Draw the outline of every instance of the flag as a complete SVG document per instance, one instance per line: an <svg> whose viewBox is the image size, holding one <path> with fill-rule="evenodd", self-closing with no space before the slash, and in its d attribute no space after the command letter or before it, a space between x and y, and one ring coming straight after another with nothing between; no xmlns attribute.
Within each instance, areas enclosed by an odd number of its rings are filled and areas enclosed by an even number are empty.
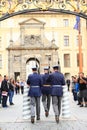
<svg viewBox="0 0 87 130"><path fill-rule="evenodd" d="M74 29L79 30L80 30L80 17L78 16L76 16L76 22L74 26Z"/></svg>

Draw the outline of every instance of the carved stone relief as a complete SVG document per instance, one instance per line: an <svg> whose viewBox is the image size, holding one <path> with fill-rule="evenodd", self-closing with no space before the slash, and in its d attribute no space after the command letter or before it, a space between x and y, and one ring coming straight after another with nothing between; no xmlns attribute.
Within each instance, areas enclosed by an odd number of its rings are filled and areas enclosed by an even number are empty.
<svg viewBox="0 0 87 130"><path fill-rule="evenodd" d="M38 36L32 35L25 35L24 38L24 43L27 44L31 44L32 45L37 44L41 44L42 43L41 38L41 36L39 34Z"/></svg>

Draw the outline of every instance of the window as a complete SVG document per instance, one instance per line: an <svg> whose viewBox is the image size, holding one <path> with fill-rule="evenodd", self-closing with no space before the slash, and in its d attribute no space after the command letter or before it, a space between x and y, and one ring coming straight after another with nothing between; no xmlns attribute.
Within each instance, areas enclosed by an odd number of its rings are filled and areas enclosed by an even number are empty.
<svg viewBox="0 0 87 130"><path fill-rule="evenodd" d="M2 55L0 53L0 68L2 68Z"/></svg>
<svg viewBox="0 0 87 130"><path fill-rule="evenodd" d="M76 38L76 46L78 46L78 35Z"/></svg>
<svg viewBox="0 0 87 130"><path fill-rule="evenodd" d="M64 36L64 46L69 46L69 36L65 35L67 36Z"/></svg>
<svg viewBox="0 0 87 130"><path fill-rule="evenodd" d="M68 27L69 25L69 20L67 19L63 19L64 27Z"/></svg>
<svg viewBox="0 0 87 130"><path fill-rule="evenodd" d="M76 40L76 46L79 46L79 37L77 35ZM82 35L80 40L82 41ZM81 43L82 45L82 42Z"/></svg>
<svg viewBox="0 0 87 130"><path fill-rule="evenodd" d="M64 54L64 67L70 67L70 54Z"/></svg>
<svg viewBox="0 0 87 130"><path fill-rule="evenodd" d="M78 53L77 56L77 67L79 67L79 58L80 58ZM82 67L83 65L83 53L82 55Z"/></svg>

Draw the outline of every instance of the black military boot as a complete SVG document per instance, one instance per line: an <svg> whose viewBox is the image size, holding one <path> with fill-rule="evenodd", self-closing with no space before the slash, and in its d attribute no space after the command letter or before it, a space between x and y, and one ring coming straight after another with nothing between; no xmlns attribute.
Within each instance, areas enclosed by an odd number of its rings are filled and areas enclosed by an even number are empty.
<svg viewBox="0 0 87 130"><path fill-rule="evenodd" d="M37 116L37 120L40 120L40 116Z"/></svg>
<svg viewBox="0 0 87 130"><path fill-rule="evenodd" d="M59 123L59 116L57 114L55 117L56 123Z"/></svg>
<svg viewBox="0 0 87 130"><path fill-rule="evenodd" d="M31 117L31 123L34 124L35 120L34 121L34 117Z"/></svg>
<svg viewBox="0 0 87 130"><path fill-rule="evenodd" d="M48 117L49 113L46 109L45 112L45 116Z"/></svg>

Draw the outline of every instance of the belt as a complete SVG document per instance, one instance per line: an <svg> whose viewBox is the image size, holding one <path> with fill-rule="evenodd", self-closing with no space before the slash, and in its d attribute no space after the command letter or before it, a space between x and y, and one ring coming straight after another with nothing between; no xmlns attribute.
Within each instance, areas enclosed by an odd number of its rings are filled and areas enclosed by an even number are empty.
<svg viewBox="0 0 87 130"><path fill-rule="evenodd" d="M50 87L52 85L42 85L45 87Z"/></svg>
<svg viewBox="0 0 87 130"><path fill-rule="evenodd" d="M33 88L37 88L41 86L39 86L30 86Z"/></svg>
<svg viewBox="0 0 87 130"><path fill-rule="evenodd" d="M61 85L52 85L52 87L61 87Z"/></svg>

